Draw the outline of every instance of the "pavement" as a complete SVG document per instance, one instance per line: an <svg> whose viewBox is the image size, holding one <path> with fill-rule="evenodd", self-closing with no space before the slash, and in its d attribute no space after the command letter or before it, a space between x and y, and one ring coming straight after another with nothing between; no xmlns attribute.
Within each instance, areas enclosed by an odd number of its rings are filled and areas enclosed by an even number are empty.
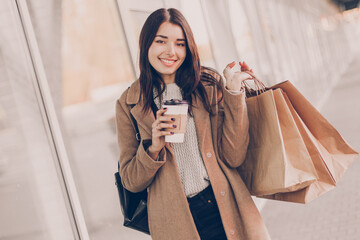
<svg viewBox="0 0 360 240"><path fill-rule="evenodd" d="M360 159L357 158L344 175L335 189L327 193L307 204L300 204L271 200L267 201L263 207L261 213L270 233L272 240L360 240ZM355 150L360 151L360 54L358 52L341 78L320 111L323 115L340 133L343 137Z"/></svg>

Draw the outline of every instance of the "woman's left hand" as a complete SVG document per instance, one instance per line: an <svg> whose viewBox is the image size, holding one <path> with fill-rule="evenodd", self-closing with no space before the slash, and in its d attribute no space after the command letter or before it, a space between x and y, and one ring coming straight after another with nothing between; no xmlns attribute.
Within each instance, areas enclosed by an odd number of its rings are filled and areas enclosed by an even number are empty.
<svg viewBox="0 0 360 240"><path fill-rule="evenodd" d="M232 62L227 65L223 72L224 76L226 80L226 87L228 90L239 91L241 90L242 84L243 81L252 78L252 76L245 71L248 71L252 72L253 71L249 68L245 62L241 63L242 62L239 63L242 71L237 71L233 69L236 63Z"/></svg>

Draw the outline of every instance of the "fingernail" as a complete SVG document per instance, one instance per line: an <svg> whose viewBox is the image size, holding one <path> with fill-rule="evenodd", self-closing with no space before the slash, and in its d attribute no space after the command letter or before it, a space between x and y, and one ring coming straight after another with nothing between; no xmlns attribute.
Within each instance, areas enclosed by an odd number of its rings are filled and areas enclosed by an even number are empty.
<svg viewBox="0 0 360 240"><path fill-rule="evenodd" d="M174 128L176 128L176 125L173 125Z"/></svg>
<svg viewBox="0 0 360 240"><path fill-rule="evenodd" d="M168 108L166 107L162 108L165 110Z"/></svg>
<svg viewBox="0 0 360 240"><path fill-rule="evenodd" d="M169 132L172 134L174 134L174 132Z"/></svg>
<svg viewBox="0 0 360 240"><path fill-rule="evenodd" d="M175 121L175 118L171 118L172 121Z"/></svg>

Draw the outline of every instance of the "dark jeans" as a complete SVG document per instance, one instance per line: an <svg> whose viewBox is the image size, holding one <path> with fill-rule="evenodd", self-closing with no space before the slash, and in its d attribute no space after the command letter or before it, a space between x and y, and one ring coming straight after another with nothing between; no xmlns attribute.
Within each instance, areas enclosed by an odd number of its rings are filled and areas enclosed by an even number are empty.
<svg viewBox="0 0 360 240"><path fill-rule="evenodd" d="M211 185L210 185L198 194L188 199L189 204L190 208L196 227L201 238L201 240L227 240L225 233L220 216L217 204L215 199Z"/></svg>

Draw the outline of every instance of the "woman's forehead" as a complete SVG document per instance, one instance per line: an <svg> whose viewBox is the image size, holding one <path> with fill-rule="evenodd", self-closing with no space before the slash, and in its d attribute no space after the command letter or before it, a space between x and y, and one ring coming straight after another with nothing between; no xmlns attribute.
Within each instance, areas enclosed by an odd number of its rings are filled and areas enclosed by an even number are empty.
<svg viewBox="0 0 360 240"><path fill-rule="evenodd" d="M169 22L165 22L161 24L157 32L156 36L159 37L166 38L170 39L171 38L179 40L185 40L185 37L182 29L179 25L173 24Z"/></svg>

